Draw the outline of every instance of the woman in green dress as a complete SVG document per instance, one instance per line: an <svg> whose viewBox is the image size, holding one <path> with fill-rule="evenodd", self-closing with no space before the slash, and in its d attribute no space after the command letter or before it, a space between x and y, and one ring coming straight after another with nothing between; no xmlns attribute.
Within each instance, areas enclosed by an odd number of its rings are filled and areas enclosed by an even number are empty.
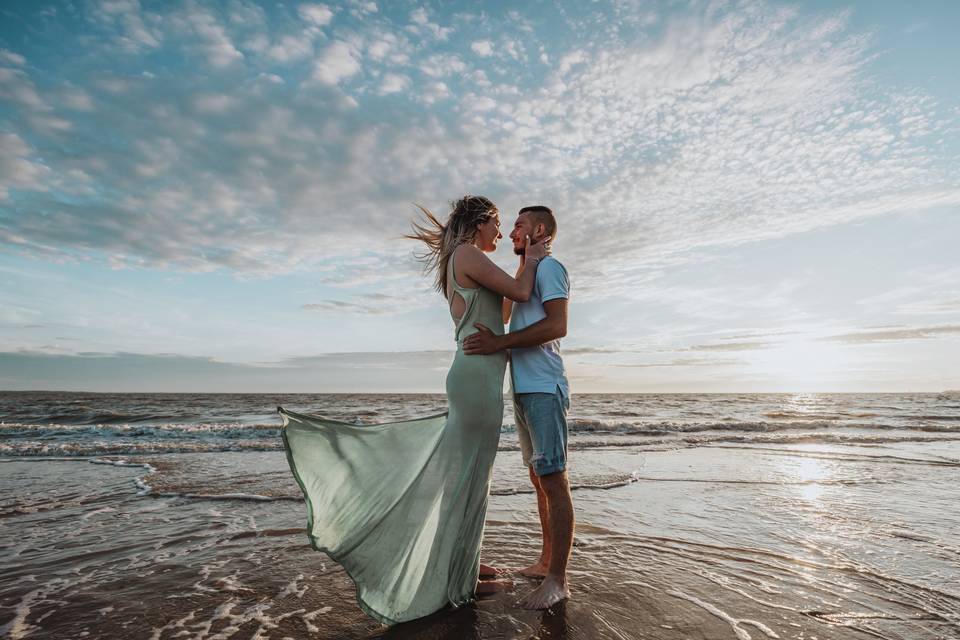
<svg viewBox="0 0 960 640"><path fill-rule="evenodd" d="M495 265L485 254L494 251L500 238L498 210L489 199L479 196L467 196L456 202L445 224L421 207L427 219L407 237L425 242L428 252L419 256L435 274L436 290L445 295L455 327L456 354L446 379L447 413L406 421L361 426L278 409L284 422L283 439L289 465L305 496L308 513L307 533L312 547L340 563L356 584L358 604L368 615L388 625L423 617L450 604L456 606L474 599L480 572L480 550L493 463L498 446L503 410L502 390L508 354L464 355L461 341L477 331L473 323L480 323L502 334L502 297L521 302L527 300L533 288L537 262L546 255L545 243L529 246L524 268L515 279Z"/></svg>

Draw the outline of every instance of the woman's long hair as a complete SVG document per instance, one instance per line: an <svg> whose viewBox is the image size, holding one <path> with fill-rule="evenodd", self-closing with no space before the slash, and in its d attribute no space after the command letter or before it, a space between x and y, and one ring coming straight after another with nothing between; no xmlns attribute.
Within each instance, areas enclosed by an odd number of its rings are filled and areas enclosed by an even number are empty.
<svg viewBox="0 0 960 640"><path fill-rule="evenodd" d="M486 222L497 212L496 206L487 197L468 195L452 203L452 210L445 224L441 223L431 212L421 205L416 205L426 218L423 224L411 222L414 232L403 237L423 241L427 246L426 252L414 255L424 263L424 272L435 271L435 287L445 298L447 287L447 266L453 252L461 243L473 241L477 233L477 226Z"/></svg>

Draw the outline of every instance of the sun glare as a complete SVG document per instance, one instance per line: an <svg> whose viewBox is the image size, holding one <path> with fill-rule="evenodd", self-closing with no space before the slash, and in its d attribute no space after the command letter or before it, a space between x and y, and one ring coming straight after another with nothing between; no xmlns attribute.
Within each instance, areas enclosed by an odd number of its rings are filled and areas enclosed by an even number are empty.
<svg viewBox="0 0 960 640"><path fill-rule="evenodd" d="M829 391L838 371L843 371L849 363L848 358L840 346L827 343L805 340L794 340L772 348L756 352L753 362L760 372L775 386L800 391Z"/></svg>
<svg viewBox="0 0 960 640"><path fill-rule="evenodd" d="M810 458L802 458L798 468L798 481L811 484L806 484L800 485L799 490L800 497L811 502L815 501L819 498L823 491L823 486L818 482L824 480L828 476L828 472L818 460Z"/></svg>

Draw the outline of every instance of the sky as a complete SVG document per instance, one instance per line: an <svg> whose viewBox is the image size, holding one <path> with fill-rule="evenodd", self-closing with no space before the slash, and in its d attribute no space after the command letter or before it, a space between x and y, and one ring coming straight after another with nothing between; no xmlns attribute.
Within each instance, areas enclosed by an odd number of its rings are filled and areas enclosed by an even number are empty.
<svg viewBox="0 0 960 640"><path fill-rule="evenodd" d="M960 45L960 2L897 2L400 2L286 3L106 0L6 1L0 7L0 389L252 392L440 392L455 349L450 313L412 253L422 248L403 238L421 203L443 218L463 194L483 194L497 203L506 229L522 206L545 203L559 219L553 251L571 275L570 317L563 350L572 392L935 391L960 388ZM507 241L492 258L511 273L516 260Z"/></svg>

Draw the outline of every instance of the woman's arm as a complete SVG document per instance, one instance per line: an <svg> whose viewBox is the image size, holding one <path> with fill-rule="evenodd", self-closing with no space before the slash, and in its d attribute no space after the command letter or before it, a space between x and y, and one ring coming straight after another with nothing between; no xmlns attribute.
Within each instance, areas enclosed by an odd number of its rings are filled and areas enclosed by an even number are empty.
<svg viewBox="0 0 960 640"><path fill-rule="evenodd" d="M502 310L503 322L504 326L509 324L513 309L513 301L504 296ZM518 267L515 278L519 278L524 267L525 259L524 261L524 256L521 256L520 264Z"/></svg>
<svg viewBox="0 0 960 640"><path fill-rule="evenodd" d="M471 280L513 301L524 302L528 300L534 287L537 264L546 254L544 241L531 245L527 237L525 250L527 257L516 279L510 276L473 245L464 245L457 248L456 260L455 264L461 274L468 276Z"/></svg>

